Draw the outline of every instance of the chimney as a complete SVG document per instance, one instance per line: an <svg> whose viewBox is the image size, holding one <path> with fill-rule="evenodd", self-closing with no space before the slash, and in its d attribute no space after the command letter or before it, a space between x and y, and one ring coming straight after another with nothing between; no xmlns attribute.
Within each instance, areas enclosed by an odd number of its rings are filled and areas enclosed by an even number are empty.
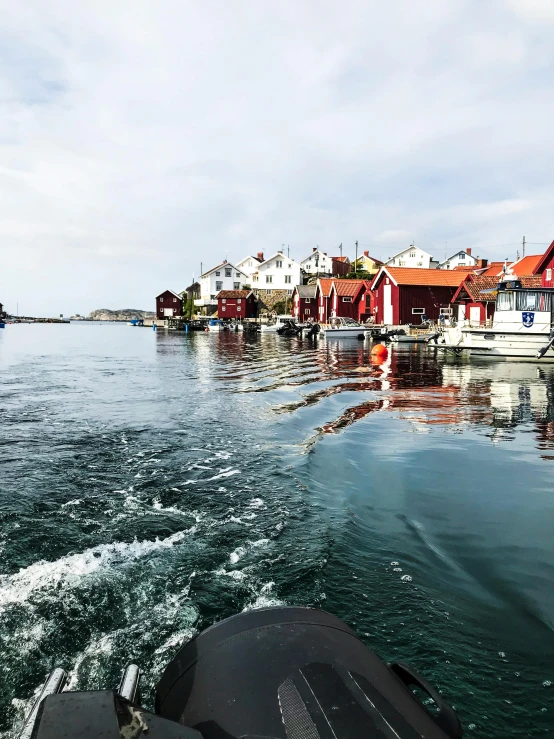
<svg viewBox="0 0 554 739"><path fill-rule="evenodd" d="M326 256L327 256L327 253L326 252L322 253Z"/></svg>
<svg viewBox="0 0 554 739"><path fill-rule="evenodd" d="M369 254L368 250L367 250L363 252L365 256L369 258Z"/></svg>
<svg viewBox="0 0 554 739"><path fill-rule="evenodd" d="M278 252L279 254L283 254L283 250L281 249L279 249Z"/></svg>
<svg viewBox="0 0 554 739"><path fill-rule="evenodd" d="M263 252L259 252L257 253L257 257L260 261L264 261L264 257Z"/></svg>
<svg viewBox="0 0 554 739"><path fill-rule="evenodd" d="M466 248L466 253L471 256L472 250L471 248Z"/></svg>
<svg viewBox="0 0 554 739"><path fill-rule="evenodd" d="M311 250L314 252L318 251L317 250L317 247L315 247Z"/></svg>

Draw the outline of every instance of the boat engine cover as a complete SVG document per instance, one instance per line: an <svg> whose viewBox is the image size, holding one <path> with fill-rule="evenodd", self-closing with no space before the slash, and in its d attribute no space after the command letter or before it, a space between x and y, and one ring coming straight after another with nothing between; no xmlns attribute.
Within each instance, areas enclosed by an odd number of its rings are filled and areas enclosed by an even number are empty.
<svg viewBox="0 0 554 739"><path fill-rule="evenodd" d="M339 619L323 611L293 607L275 607L244 612L216 624L186 643L165 670L156 690L156 714L199 730L205 739L230 739L234 737L271 737L277 739L337 739L385 737L399 739L443 739L460 733L443 730L396 674Z"/></svg>

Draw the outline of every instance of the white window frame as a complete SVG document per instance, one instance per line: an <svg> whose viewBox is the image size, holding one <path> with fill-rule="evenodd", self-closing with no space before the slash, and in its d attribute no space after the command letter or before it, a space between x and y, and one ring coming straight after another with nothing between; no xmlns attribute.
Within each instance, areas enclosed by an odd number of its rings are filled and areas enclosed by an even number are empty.
<svg viewBox="0 0 554 739"><path fill-rule="evenodd" d="M311 298L305 298L304 301L305 299L305 303L311 303Z"/></svg>
<svg viewBox="0 0 554 739"><path fill-rule="evenodd" d="M240 288L240 282L235 282L233 283L234 287L235 290L239 290Z"/></svg>
<svg viewBox="0 0 554 739"><path fill-rule="evenodd" d="M272 284L272 275L266 275L266 281L265 279L266 284Z"/></svg>
<svg viewBox="0 0 554 739"><path fill-rule="evenodd" d="M412 315L425 315L425 308L412 308Z"/></svg>
<svg viewBox="0 0 554 739"><path fill-rule="evenodd" d="M285 275L285 279L284 280L285 284L292 284L292 276L290 275Z"/></svg>
<svg viewBox="0 0 554 739"><path fill-rule="evenodd" d="M222 304L225 304L226 303L226 299L222 299Z"/></svg>
<svg viewBox="0 0 554 739"><path fill-rule="evenodd" d="M226 306L222 306L222 312L225 312L226 310Z"/></svg>
<svg viewBox="0 0 554 739"><path fill-rule="evenodd" d="M305 309L304 312L305 315L309 315L311 314L311 310L309 309Z"/></svg>
<svg viewBox="0 0 554 739"><path fill-rule="evenodd" d="M237 312L240 312L242 308L240 304L237 304Z"/></svg>
<svg viewBox="0 0 554 739"><path fill-rule="evenodd" d="M550 268L546 269L546 279L547 281L551 281L552 279L552 270L553 269Z"/></svg>
<svg viewBox="0 0 554 739"><path fill-rule="evenodd" d="M232 268L225 268L225 277L231 277L232 275Z"/></svg>
<svg viewBox="0 0 554 739"><path fill-rule="evenodd" d="M352 301L352 297L348 296L344 296L343 298L342 296L342 302L345 303L351 303Z"/></svg>
<svg viewBox="0 0 554 739"><path fill-rule="evenodd" d="M173 298L173 302L176 303L177 302L177 298Z"/></svg>
<svg viewBox="0 0 554 739"><path fill-rule="evenodd" d="M219 291L223 289L223 281L216 281L216 290ZM217 286L220 285L220 287Z"/></svg>
<svg viewBox="0 0 554 739"><path fill-rule="evenodd" d="M448 315L448 316L452 315L452 309L448 307L445 308L441 307L440 310L440 315Z"/></svg>
<svg viewBox="0 0 554 739"><path fill-rule="evenodd" d="M160 300L158 301L163 302L164 299L163 296L158 299Z"/></svg>
<svg viewBox="0 0 554 739"><path fill-rule="evenodd" d="M276 260L275 264L276 266L276 268L282 268L283 266L283 261L281 260Z"/></svg>
<svg viewBox="0 0 554 739"><path fill-rule="evenodd" d="M221 276L221 272L220 271L216 271L215 274L216 278L217 277Z"/></svg>

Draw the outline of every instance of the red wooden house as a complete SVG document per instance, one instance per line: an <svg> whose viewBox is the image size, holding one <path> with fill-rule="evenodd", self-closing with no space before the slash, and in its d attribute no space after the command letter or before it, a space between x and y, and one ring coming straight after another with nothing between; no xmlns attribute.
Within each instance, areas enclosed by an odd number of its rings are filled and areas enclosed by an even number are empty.
<svg viewBox="0 0 554 739"><path fill-rule="evenodd" d="M171 290L167 290L156 297L156 313L157 319L173 318L182 315L182 300L180 295Z"/></svg>
<svg viewBox="0 0 554 739"><path fill-rule="evenodd" d="M535 275L540 275L542 279L542 287L547 287L554 288L554 240L550 245L534 268L533 273Z"/></svg>
<svg viewBox="0 0 554 739"><path fill-rule="evenodd" d="M371 314L371 305L370 282L366 280L344 279L334 280L331 288L330 299L331 316L350 318L363 321L367 319Z"/></svg>
<svg viewBox="0 0 554 739"><path fill-rule="evenodd" d="M330 310L329 303L331 290L334 280L330 278L319 278L317 282L316 289L317 316L316 320L320 323L327 323L330 316Z"/></svg>
<svg viewBox="0 0 554 739"><path fill-rule="evenodd" d="M448 315L451 310L451 300L466 275L465 273L453 270L396 267L382 266L370 286L373 293L373 310L376 323L399 325L411 323L419 323L423 320L422 316L437 321L441 314Z"/></svg>
<svg viewBox="0 0 554 739"><path fill-rule="evenodd" d="M332 257L332 276L340 276L348 274L351 270L350 259L346 256L341 256L337 257Z"/></svg>
<svg viewBox="0 0 554 739"><path fill-rule="evenodd" d="M218 311L218 317L221 319L233 319L256 318L258 314L258 303L257 298L253 291L249 290L224 290L217 293Z"/></svg>
<svg viewBox="0 0 554 739"><path fill-rule="evenodd" d="M292 298L292 315L302 322L313 319L314 321L318 321L318 314L316 296L316 285L299 285L294 288Z"/></svg>

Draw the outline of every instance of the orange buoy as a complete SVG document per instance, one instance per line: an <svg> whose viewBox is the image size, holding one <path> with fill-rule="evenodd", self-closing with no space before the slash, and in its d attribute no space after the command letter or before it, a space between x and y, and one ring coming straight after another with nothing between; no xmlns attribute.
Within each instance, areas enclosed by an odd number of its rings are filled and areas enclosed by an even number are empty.
<svg viewBox="0 0 554 739"><path fill-rule="evenodd" d="M385 360L388 356L388 350L386 346L382 344L376 344L371 351L371 356Z"/></svg>

